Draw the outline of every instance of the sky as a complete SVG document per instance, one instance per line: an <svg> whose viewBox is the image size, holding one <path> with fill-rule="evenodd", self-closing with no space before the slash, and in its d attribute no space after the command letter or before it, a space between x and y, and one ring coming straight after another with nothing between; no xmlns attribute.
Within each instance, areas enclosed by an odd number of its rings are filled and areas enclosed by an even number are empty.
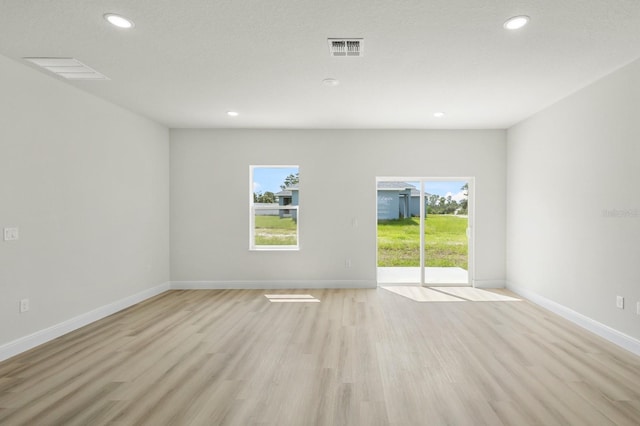
<svg viewBox="0 0 640 426"><path fill-rule="evenodd" d="M429 194L435 194L446 197L451 194L453 200L459 201L464 198L463 191L461 190L462 186L467 182L464 181L426 181L425 184L425 192ZM408 182L419 188L419 182Z"/></svg>
<svg viewBox="0 0 640 426"><path fill-rule="evenodd" d="M298 173L298 167L253 167L253 188L254 192L264 193L268 191L275 193L281 191L280 185L283 185L287 176Z"/></svg>

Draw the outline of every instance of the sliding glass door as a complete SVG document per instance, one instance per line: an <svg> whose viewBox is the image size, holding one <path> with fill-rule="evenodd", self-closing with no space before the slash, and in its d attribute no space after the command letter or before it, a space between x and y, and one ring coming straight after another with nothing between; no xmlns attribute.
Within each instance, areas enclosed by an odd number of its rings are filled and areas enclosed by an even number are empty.
<svg viewBox="0 0 640 426"><path fill-rule="evenodd" d="M437 286L442 285L469 285L471 281L470 273L472 262L471 238L472 234L472 178L378 178L376 183L377 199L377 265L378 283L385 285L403 285L412 284Z"/></svg>

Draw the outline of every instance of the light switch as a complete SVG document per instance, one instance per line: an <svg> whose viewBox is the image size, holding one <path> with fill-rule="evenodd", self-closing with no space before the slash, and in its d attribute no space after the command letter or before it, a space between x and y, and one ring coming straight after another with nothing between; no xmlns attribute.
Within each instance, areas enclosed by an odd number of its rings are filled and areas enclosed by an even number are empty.
<svg viewBox="0 0 640 426"><path fill-rule="evenodd" d="M7 241L18 240L19 236L19 232L17 227L12 227L14 228L4 228L4 240Z"/></svg>

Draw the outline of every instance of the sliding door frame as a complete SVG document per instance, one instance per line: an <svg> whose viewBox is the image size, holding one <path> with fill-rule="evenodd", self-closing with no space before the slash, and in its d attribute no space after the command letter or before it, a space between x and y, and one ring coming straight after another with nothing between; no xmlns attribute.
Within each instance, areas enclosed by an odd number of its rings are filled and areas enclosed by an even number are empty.
<svg viewBox="0 0 640 426"><path fill-rule="evenodd" d="M468 202L467 243L467 264L468 282L465 284L475 287L475 185L475 177L424 177L406 176L402 177L394 176L376 177L375 185L376 195L378 190L378 183L388 181L415 182L419 182L420 198L420 216L419 220L420 228L420 283L417 285L425 286L425 221L426 217L425 196L425 183L432 181L450 182L457 181L468 183ZM375 237L376 261L375 265L377 278L378 258L378 232L377 228L378 214L377 196L376 198L376 206Z"/></svg>

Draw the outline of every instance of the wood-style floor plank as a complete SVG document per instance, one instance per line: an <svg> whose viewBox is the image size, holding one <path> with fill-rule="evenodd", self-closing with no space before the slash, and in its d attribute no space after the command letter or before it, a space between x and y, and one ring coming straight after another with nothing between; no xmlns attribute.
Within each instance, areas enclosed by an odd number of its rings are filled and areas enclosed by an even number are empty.
<svg viewBox="0 0 640 426"><path fill-rule="evenodd" d="M503 297L462 290L444 289L459 299L450 303L446 297L424 297L424 292L378 289L356 290L270 290L170 291L15 357L0 364L0 425L472 425L640 425L640 358L528 302L509 300L517 297L505 291L493 291ZM271 303L264 294L313 294L321 303Z"/></svg>

